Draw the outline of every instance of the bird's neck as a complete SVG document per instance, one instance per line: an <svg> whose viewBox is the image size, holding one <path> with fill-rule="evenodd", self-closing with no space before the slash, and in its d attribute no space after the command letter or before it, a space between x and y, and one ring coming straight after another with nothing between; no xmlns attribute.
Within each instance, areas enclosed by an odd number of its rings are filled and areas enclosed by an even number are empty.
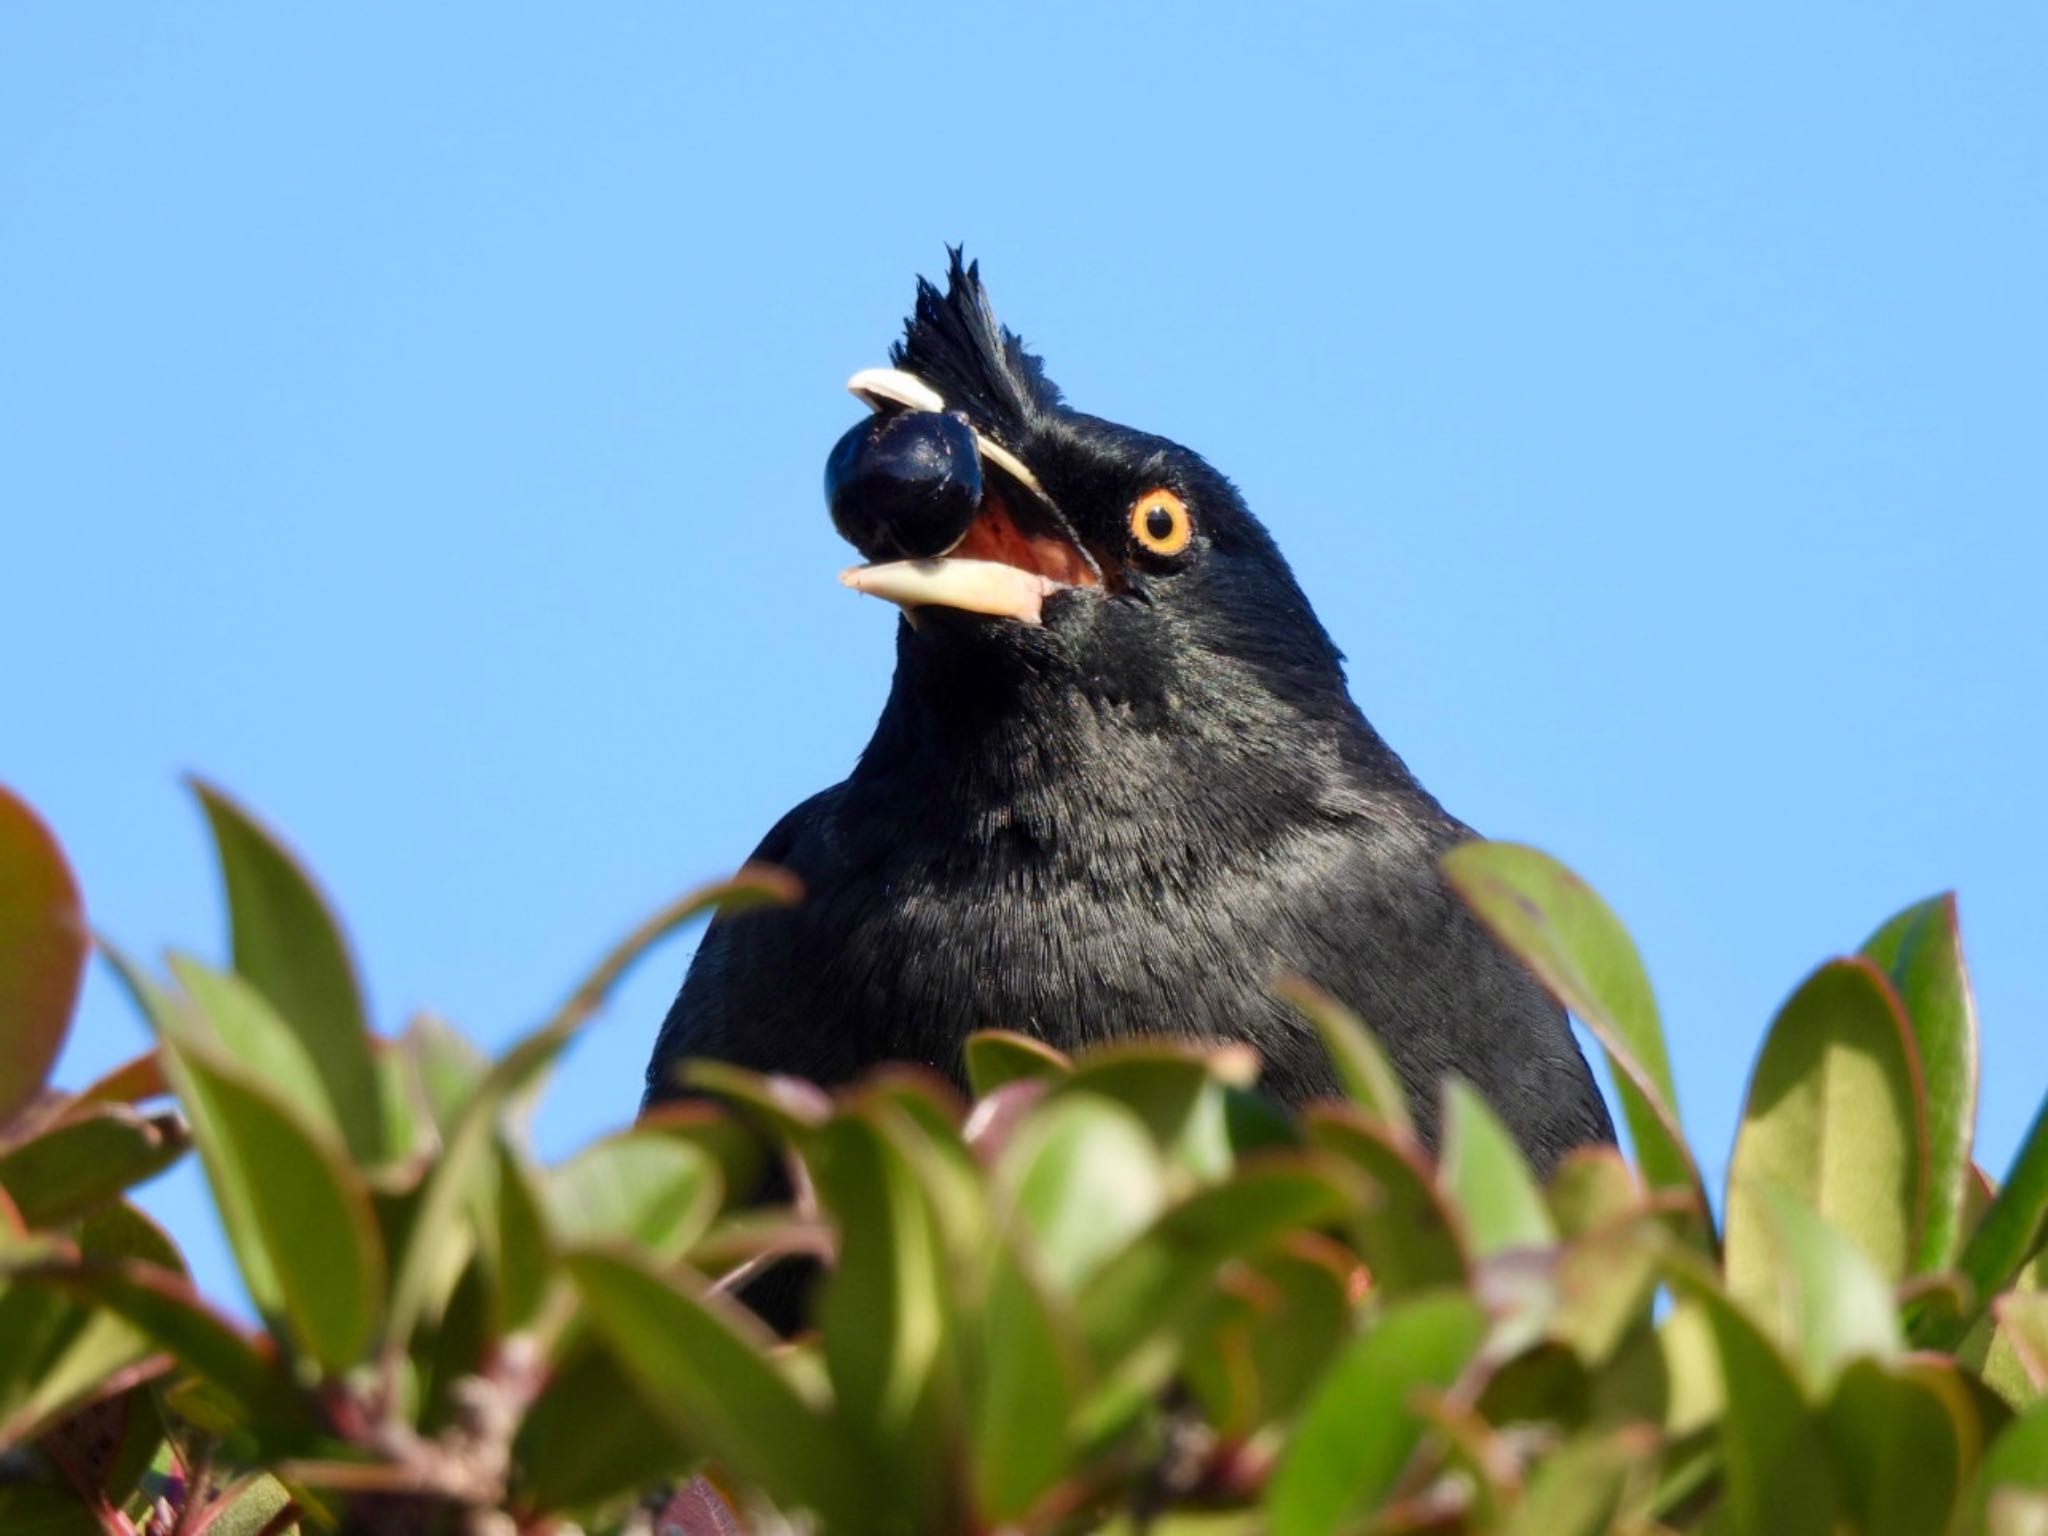
<svg viewBox="0 0 2048 1536"><path fill-rule="evenodd" d="M848 787L916 805L922 826L971 844L1015 839L1103 848L1141 838L1163 857L1214 852L1225 839L1253 848L1287 837L1293 831L1397 807L1403 816L1437 809L1341 691L1290 697L1243 676L1208 668L1135 691L1126 675L1116 686L1063 669L964 664L956 651L904 645L889 700Z"/></svg>

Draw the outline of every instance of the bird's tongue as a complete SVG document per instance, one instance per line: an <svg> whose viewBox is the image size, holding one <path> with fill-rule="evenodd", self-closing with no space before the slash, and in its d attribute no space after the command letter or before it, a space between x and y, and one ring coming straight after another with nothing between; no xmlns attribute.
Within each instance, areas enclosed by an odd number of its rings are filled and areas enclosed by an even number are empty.
<svg viewBox="0 0 2048 1536"><path fill-rule="evenodd" d="M1093 586L1101 584L1098 575L1071 542L1055 534L1027 532L1019 526L1010 511L1007 500L991 488L962 540L948 552L948 558L999 562L1067 586Z"/></svg>

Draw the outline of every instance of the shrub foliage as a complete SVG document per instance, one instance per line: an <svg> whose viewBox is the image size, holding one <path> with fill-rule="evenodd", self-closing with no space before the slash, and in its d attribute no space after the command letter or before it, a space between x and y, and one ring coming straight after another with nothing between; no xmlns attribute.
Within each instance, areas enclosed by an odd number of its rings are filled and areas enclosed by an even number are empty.
<svg viewBox="0 0 2048 1536"><path fill-rule="evenodd" d="M1651 987L1621 925L1586 885L1531 848L1474 842L1448 857L1448 878L1606 1049L1637 1158L1588 1149L1540 1184L1479 1096L1449 1083L1437 1152L1417 1141L1399 1085L1367 1029L1305 984L1289 991L1342 1065L1349 1098L1286 1117L1257 1097L1246 1051L1136 1042L1069 1060L1018 1034L980 1034L967 1049L972 1102L928 1074L891 1069L841 1092L695 1063L700 1100L644 1118L547 1167L520 1129L545 1074L638 955L703 911L797 898L786 875L755 869L662 911L606 957L558 1010L493 1061L432 1017L376 1034L339 927L311 879L270 831L203 786L231 914L231 968L173 953L160 971L98 942L157 1043L76 1093L47 1086L92 942L57 843L23 804L0 793L0 1532L115 1533L725 1531L1263 1533L1997 1533L2048 1532L2048 1119L2038 1119L2001 1185L1972 1160L1978 1033L1951 900L1913 906L1799 984L1763 1038L1718 1218L1684 1134ZM261 1328L249 1328L194 1291L176 1245L126 1194L188 1151L200 1159ZM817 1266L807 1334L779 1342L733 1296L749 1278L795 1254ZM755 1194L778 1158L794 1195L769 1205Z"/></svg>

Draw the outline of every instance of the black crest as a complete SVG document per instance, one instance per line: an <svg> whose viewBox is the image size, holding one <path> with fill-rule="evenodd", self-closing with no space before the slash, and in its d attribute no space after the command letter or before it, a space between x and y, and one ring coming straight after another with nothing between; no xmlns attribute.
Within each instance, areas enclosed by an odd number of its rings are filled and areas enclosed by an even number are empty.
<svg viewBox="0 0 2048 1536"><path fill-rule="evenodd" d="M950 407L966 411L980 429L1007 445L1020 444L1035 421L1060 409L1061 397L1039 358L1027 350L1020 338L997 322L975 263L964 263L959 247L949 247L948 285L943 295L927 279L919 278L915 311L905 327L904 339L892 348L892 363L933 386Z"/></svg>

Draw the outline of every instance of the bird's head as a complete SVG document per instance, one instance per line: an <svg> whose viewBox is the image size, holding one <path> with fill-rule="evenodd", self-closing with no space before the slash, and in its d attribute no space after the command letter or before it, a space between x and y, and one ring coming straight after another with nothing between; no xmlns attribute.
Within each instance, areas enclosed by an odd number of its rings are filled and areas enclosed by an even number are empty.
<svg viewBox="0 0 2048 1536"><path fill-rule="evenodd" d="M1338 655L1269 535L1228 480L1195 453L1171 441L1067 407L1038 358L996 320L977 271L954 250L945 292L920 279L914 312L889 366L856 373L848 386L874 413L843 436L828 460L825 486L836 526L871 562L843 573L846 586L897 603L907 613L904 652L930 651L944 674L1021 672L1140 706L1203 692L1255 689L1317 712L1349 708Z"/></svg>

